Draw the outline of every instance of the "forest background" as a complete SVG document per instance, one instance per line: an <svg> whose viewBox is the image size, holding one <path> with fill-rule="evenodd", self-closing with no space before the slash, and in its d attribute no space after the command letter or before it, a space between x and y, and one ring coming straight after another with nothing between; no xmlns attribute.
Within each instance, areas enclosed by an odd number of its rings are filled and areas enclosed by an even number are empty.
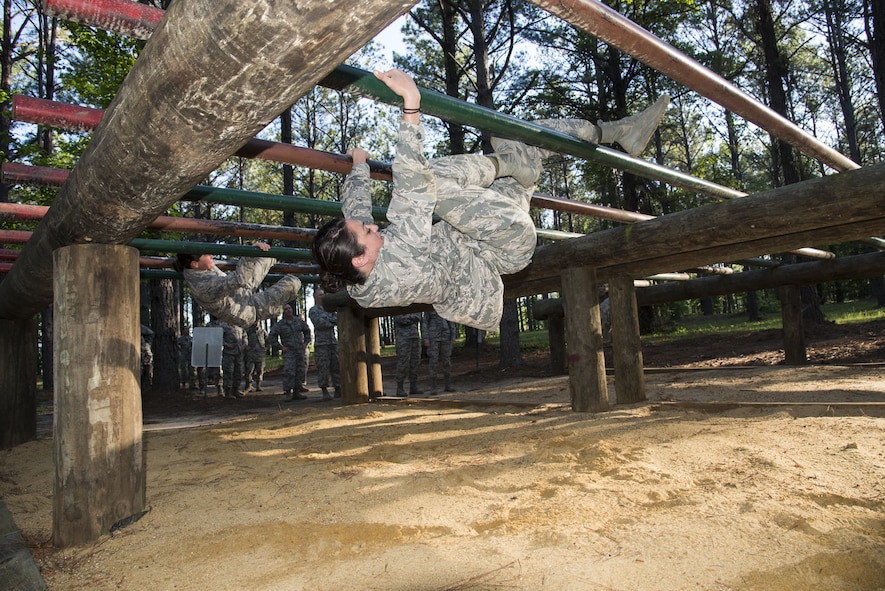
<svg viewBox="0 0 885 591"><path fill-rule="evenodd" d="M528 120L573 117L591 120L615 120L641 110L666 91L673 104L644 157L670 168L750 194L834 172L774 137L608 45L523 0L446 0L419 2L402 22L402 50L387 58L378 42L371 42L347 62L365 69L397 66L414 75L420 86ZM882 161L885 143L885 3L874 0L609 0L605 3L862 165ZM18 94L106 109L145 42L51 17L34 1L4 0L4 25L0 61L0 138L3 161L71 169L90 139L90 134L26 125L11 120L11 96ZM392 160L398 110L339 91L316 87L269 125L259 137L339 154L359 145L379 160ZM658 216L701 205L707 198L679 188L568 157L549 165L538 186L538 192ZM142 323L154 331L154 387L176 389L176 342L182 326L203 324L205 317L176 279L143 280ZM234 156L203 181L206 185L335 201L340 198L342 175ZM181 202L166 215L315 228L326 220L318 215ZM753 292L643 309L643 329L650 330L675 314L745 311L752 318L776 293ZM424 116L430 156L491 150L488 135L482 131ZM819 303L874 296L885 305L881 278L812 286L802 291L810 321L823 321ZM531 314L533 297L507 302L500 332L502 366L521 363L519 332L541 327ZM614 222L545 210L532 210L538 227L589 234L612 226ZM50 205L57 189L0 183L0 201ZM870 248L860 243L816 245L844 257ZM52 389L51 346L41 348L44 388ZM385 206L391 195L386 183L374 183L374 203ZM42 314L41 342L51 343L52 316L49 309ZM33 222L3 220L3 229L33 230ZM180 236L164 233L165 239L219 240L210 236ZM311 304L312 287L302 293L301 311ZM170 2L143 2L164 9Z"/></svg>

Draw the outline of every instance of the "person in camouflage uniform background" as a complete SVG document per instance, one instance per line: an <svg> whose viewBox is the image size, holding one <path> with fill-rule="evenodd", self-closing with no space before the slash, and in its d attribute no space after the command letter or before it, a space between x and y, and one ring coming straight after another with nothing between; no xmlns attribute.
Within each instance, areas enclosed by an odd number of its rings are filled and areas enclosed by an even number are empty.
<svg viewBox="0 0 885 591"><path fill-rule="evenodd" d="M314 327L314 356L317 369L317 380L323 394L323 400L331 400L333 396L327 391L331 383L334 389L334 397L340 397L340 373L338 351L338 343L335 331L337 324L337 313L328 311L323 308L323 303L324 292L320 289L315 289L314 294L315 305L309 310L308 315Z"/></svg>
<svg viewBox="0 0 885 591"><path fill-rule="evenodd" d="M183 327L181 335L177 338L178 358L178 370L179 380L181 388L193 389L197 386L196 375L196 371L191 362L192 358L193 340L188 327Z"/></svg>
<svg viewBox="0 0 885 591"><path fill-rule="evenodd" d="M321 279L328 292L346 288L352 298L364 308L401 307L414 303L429 303L445 319L486 331L498 328L503 310L503 283L500 275L516 273L530 263L536 243L535 226L528 212L533 190L549 152L514 141L492 138L495 153L488 155L456 155L427 161L423 153L424 132L419 119L420 93L412 78L395 69L374 74L403 99L404 108L393 167L393 194L387 213L389 224L382 235L373 221L367 152L358 148L349 151L354 163L343 187L342 207L345 218L331 221L319 230L313 244L313 252L322 269ZM669 100L659 102L635 119L596 125L579 119L549 122L559 130L598 141L619 142L633 153L648 142ZM432 225L433 213L443 220Z"/></svg>
<svg viewBox="0 0 885 591"><path fill-rule="evenodd" d="M417 313L399 315L394 318L395 340L395 346L397 359L396 372L397 396L406 396L404 388L404 381L408 377L410 386L408 394L415 395L423 393L417 386L418 370L420 364L421 350L421 343L418 326L421 321L421 314Z"/></svg>
<svg viewBox="0 0 885 591"><path fill-rule="evenodd" d="M431 394L437 394L437 368L440 361L444 380L444 391L449 392L454 391L451 381L451 360L452 348L457 336L457 324L446 320L434 311L424 313L421 326L424 343L428 356L428 372L431 382Z"/></svg>
<svg viewBox="0 0 885 591"><path fill-rule="evenodd" d="M258 391L262 391L261 386L265 364L268 332L261 324L257 321L246 330L247 345L245 355L244 390L248 392L253 390Z"/></svg>
<svg viewBox="0 0 885 591"><path fill-rule="evenodd" d="M268 344L281 346L283 361L283 391L286 400L304 400L308 397L301 393L300 389L303 382L306 369L304 365L304 336L300 324L300 319L297 319L291 304L286 304L283 309L283 317L273 325L268 335Z"/></svg>
<svg viewBox="0 0 885 591"><path fill-rule="evenodd" d="M230 398L242 398L243 394L239 389L242 379L243 371L244 355L247 344L245 331L241 327L220 322L219 323L223 330L222 365L222 380L224 396Z"/></svg>
<svg viewBox="0 0 885 591"><path fill-rule="evenodd" d="M211 254L196 255L181 253L176 256L175 268L183 274L192 296L205 310L223 322L245 328L257 321L278 316L284 304L296 298L301 286L300 279L291 275L285 276L274 285L256 292L276 260L270 257L240 257L234 272L226 273L218 269ZM271 248L265 243L256 241L255 246L264 252Z"/></svg>

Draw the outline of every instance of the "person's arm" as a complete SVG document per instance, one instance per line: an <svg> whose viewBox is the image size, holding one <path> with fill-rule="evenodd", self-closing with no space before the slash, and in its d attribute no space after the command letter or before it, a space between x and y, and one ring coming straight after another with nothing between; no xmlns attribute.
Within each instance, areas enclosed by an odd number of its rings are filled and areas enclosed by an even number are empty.
<svg viewBox="0 0 885 591"><path fill-rule="evenodd" d="M420 103L421 97L419 89L413 79L407 74L396 68L383 72L375 70L374 75L388 86L392 91L403 99L403 121L415 125L420 125Z"/></svg>
<svg viewBox="0 0 885 591"><path fill-rule="evenodd" d="M345 179L342 189L342 211L345 218L357 220L366 223L375 223L372 214L371 192L368 159L368 152L359 148L348 150L348 154L353 160L352 171Z"/></svg>

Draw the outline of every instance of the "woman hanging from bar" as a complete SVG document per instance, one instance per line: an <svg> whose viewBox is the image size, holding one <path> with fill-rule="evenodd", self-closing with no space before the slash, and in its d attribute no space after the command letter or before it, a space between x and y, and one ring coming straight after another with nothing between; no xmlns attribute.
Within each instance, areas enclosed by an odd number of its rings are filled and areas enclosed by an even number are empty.
<svg viewBox="0 0 885 591"><path fill-rule="evenodd" d="M485 330L497 328L503 309L503 282L500 275L518 272L530 263L536 243L535 226L527 211L547 151L512 140L493 138L493 155L454 155L428 161L423 154L424 131L420 123L420 92L412 78L397 68L374 74L403 100L403 119L400 125L396 156L393 163L393 195L387 213L389 224L382 234L372 220L369 181L368 153L358 148L347 152L353 159L353 170L345 181L342 202L344 217L329 222L318 231L312 250L322 269L321 281L329 293L346 288L353 299L365 308L406 306L413 303L431 304L444 319ZM581 120L554 120L538 122L590 141L618 142L633 154L643 150L663 115L669 99L664 97L640 115L617 122L597 125ZM431 224L434 213L443 221Z"/></svg>

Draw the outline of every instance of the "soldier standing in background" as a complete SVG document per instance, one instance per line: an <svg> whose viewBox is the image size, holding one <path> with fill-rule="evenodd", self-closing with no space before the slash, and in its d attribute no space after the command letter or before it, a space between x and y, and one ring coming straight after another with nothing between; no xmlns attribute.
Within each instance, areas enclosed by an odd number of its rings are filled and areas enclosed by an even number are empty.
<svg viewBox="0 0 885 591"><path fill-rule="evenodd" d="M422 333L424 340L424 345L428 352L429 366L429 373L431 380L431 394L437 394L437 364L441 360L444 383L444 391L449 392L454 391L451 384L451 359L452 347L457 337L457 325L439 316L435 311L425 312L422 321Z"/></svg>
<svg viewBox="0 0 885 591"><path fill-rule="evenodd" d="M321 289L315 289L314 294L315 305L309 310L308 315L315 329L314 344L314 357L317 368L318 382L323 394L323 400L331 400L333 396L327 391L331 381L334 390L334 398L340 397L340 376L337 338L335 332L337 324L337 313L325 310L322 305L324 293Z"/></svg>
<svg viewBox="0 0 885 591"><path fill-rule="evenodd" d="M304 377L304 338L299 319L295 315L291 304L286 304L283 309L283 318L273 325L268 335L268 342L271 346L280 345L282 349L283 365L283 392L286 400L303 400L307 398L300 390Z"/></svg>
<svg viewBox="0 0 885 591"><path fill-rule="evenodd" d="M418 327L421 320L421 314L417 313L396 316L394 320L395 330L395 342L397 361L396 375L397 391L395 395L405 397L404 381L407 376L410 384L409 394L414 395L423 393L417 387L418 368L420 364L421 344Z"/></svg>
<svg viewBox="0 0 885 591"><path fill-rule="evenodd" d="M223 330L222 365L222 376L224 396L230 398L243 398L243 393L238 389L242 380L244 355L247 343L245 332L241 327L224 323L219 323Z"/></svg>
<svg viewBox="0 0 885 591"><path fill-rule="evenodd" d="M177 338L178 356L178 371L180 386L183 389L192 389L196 387L196 372L191 363L192 357L193 340L188 327L183 327L181 335Z"/></svg>
<svg viewBox="0 0 885 591"><path fill-rule="evenodd" d="M257 320L255 323L246 330L247 344L245 358L245 372L244 379L246 392L253 391L262 391L261 386L264 370L267 346L267 339L268 333Z"/></svg>

